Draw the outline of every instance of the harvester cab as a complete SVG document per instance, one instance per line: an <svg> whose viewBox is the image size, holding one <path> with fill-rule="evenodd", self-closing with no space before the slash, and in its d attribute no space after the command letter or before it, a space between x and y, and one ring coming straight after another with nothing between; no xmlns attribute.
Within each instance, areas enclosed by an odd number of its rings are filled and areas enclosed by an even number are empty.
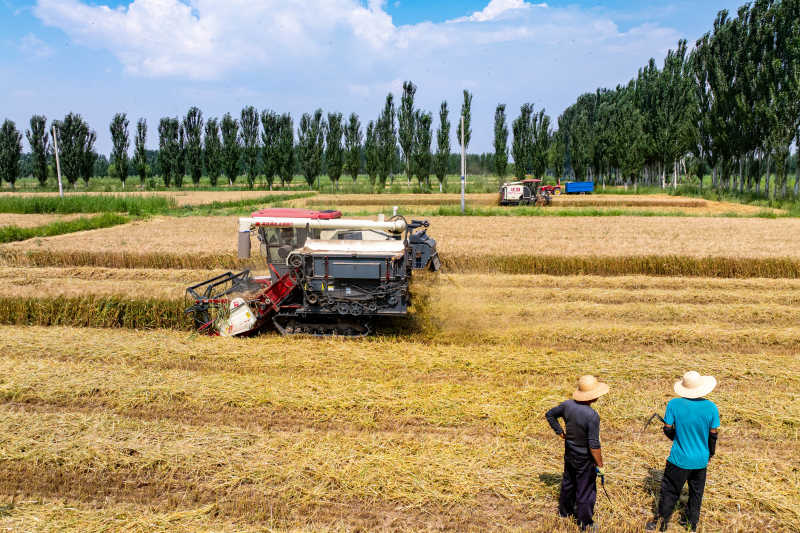
<svg viewBox="0 0 800 533"><path fill-rule="evenodd" d="M237 273L229 272L188 288L187 295L194 302L186 310L193 315L197 331L228 336L250 335L273 326L284 335L302 333L316 335L365 335L370 332L372 319L381 316L402 316L407 314L410 301L409 284L413 269L439 270L440 264L435 241L427 234L428 221L407 221L401 216L386 220L381 214L377 220L342 220L340 212L274 208L257 211L239 221L238 257L247 259L251 253L251 235L255 233L269 276L255 277L247 270Z"/></svg>

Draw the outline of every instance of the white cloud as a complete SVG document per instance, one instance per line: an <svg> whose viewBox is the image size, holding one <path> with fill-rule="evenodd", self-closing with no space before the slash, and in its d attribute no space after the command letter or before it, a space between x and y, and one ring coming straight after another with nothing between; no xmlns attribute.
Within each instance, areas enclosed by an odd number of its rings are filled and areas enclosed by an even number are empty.
<svg viewBox="0 0 800 533"><path fill-rule="evenodd" d="M21 53L29 57L44 58L51 56L54 51L46 43L30 32L20 40L17 47Z"/></svg>
<svg viewBox="0 0 800 533"><path fill-rule="evenodd" d="M545 3L533 4L520 0L490 0L489 4L483 10L474 12L472 15L455 19L449 22L464 22L468 21L483 22L494 20L510 12L529 9L533 7L542 8L546 8L549 6Z"/></svg>

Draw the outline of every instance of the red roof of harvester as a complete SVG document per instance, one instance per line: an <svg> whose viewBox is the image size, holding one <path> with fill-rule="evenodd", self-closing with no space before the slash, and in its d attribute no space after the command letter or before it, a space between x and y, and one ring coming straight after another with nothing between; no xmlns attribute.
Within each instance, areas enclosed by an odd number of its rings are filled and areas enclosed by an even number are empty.
<svg viewBox="0 0 800 533"><path fill-rule="evenodd" d="M328 210L320 211L297 208L266 208L253 212L250 216L255 217L297 218L319 219L323 220L341 218L341 212L337 210Z"/></svg>

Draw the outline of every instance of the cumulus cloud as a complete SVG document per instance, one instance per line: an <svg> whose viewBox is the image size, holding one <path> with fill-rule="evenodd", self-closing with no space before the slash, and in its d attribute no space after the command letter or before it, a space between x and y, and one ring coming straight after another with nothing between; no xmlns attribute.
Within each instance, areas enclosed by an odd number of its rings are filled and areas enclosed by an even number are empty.
<svg viewBox="0 0 800 533"><path fill-rule="evenodd" d="M573 9L556 9L519 0L491 0L483 10L448 23L395 26L380 0L370 0L366 5L358 0L306 0L295 2L279 0L192 0L188 3L178 0L137 0L115 9L78 0L38 0L34 12L45 24L60 28L78 43L111 51L131 74L157 77L174 76L201 79L221 78L231 72L273 67L281 71L326 66L357 61L366 66L375 62L397 60L404 50L415 49L420 56L451 53L453 46L464 48L516 41L521 47L552 44L572 35L572 41L596 47L625 45L627 35L619 32L613 22Z"/></svg>
<svg viewBox="0 0 800 533"><path fill-rule="evenodd" d="M449 22L464 22L468 21L483 22L494 20L514 10L520 10L529 9L533 7L542 8L546 8L549 6L545 3L533 4L520 0L491 0L483 10L474 12L472 15L455 19Z"/></svg>
<svg viewBox="0 0 800 533"><path fill-rule="evenodd" d="M463 87L476 90L473 114L492 118L495 104L505 102L512 110L524 102L533 102L556 114L582 92L627 81L651 56L660 57L678 41L679 34L672 29L645 24L622 31L610 16L577 7L556 7L517 0L489 0L484 9L453 21L396 25L384 8L386 0L134 0L114 9L89 0L37 0L33 12L47 25L61 29L74 43L111 52L130 76L184 83L194 91L218 92L200 99L211 103L229 100L246 88L248 102L270 102L284 110L295 112L322 106L327 109L352 110L372 116L388 90L396 91L403 79L412 79L419 87L419 104L435 110L442 98L449 98L453 107ZM490 146L490 133L475 131L476 142Z"/></svg>

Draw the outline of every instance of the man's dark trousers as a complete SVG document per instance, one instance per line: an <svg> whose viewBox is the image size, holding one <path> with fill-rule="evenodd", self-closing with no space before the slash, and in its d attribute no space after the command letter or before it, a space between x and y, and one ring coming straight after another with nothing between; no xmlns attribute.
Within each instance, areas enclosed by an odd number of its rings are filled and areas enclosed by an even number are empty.
<svg viewBox="0 0 800 533"><path fill-rule="evenodd" d="M583 528L593 524L593 515L596 498L596 479L597 473L596 466L590 455L583 456L566 453L559 500L559 514L563 517L569 517L574 516L579 526Z"/></svg>
<svg viewBox="0 0 800 533"><path fill-rule="evenodd" d="M658 511L663 523L667 524L674 510L684 484L688 481L689 497L686 513L687 522L694 527L698 524L706 477L706 468L691 470L681 468L667 461L661 485L661 491Z"/></svg>

